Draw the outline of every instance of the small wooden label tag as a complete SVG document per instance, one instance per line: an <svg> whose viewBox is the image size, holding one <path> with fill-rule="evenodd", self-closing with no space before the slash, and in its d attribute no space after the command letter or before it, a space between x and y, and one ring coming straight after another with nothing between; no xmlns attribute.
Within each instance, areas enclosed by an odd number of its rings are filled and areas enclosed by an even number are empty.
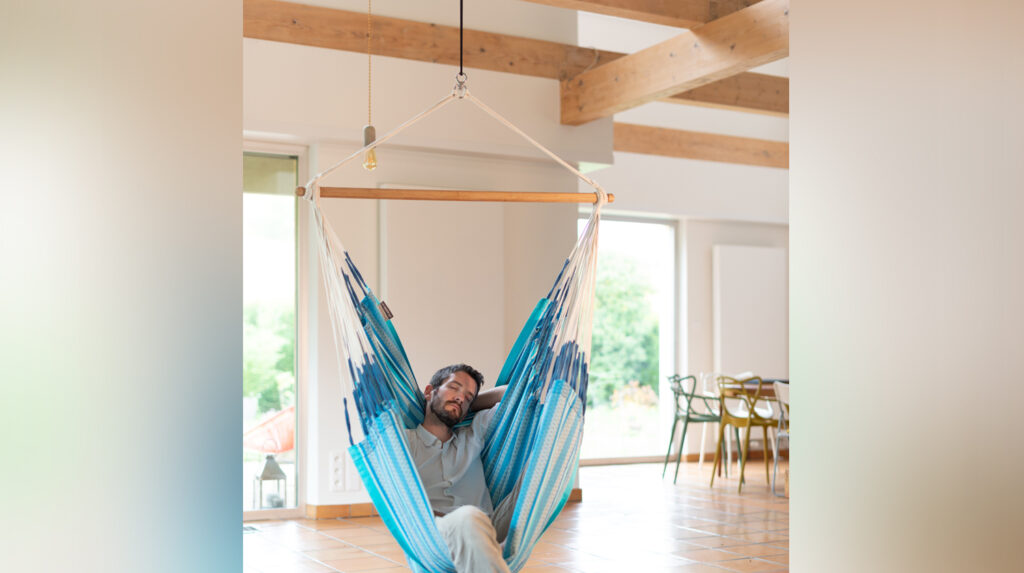
<svg viewBox="0 0 1024 573"><path fill-rule="evenodd" d="M379 304L379 309L382 314L386 320L391 320L394 316L385 302L381 301Z"/></svg>

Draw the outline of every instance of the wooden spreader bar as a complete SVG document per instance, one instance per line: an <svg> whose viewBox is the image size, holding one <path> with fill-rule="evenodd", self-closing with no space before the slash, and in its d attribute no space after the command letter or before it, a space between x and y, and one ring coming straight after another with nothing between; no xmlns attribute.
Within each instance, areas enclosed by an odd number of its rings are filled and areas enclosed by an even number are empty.
<svg viewBox="0 0 1024 573"><path fill-rule="evenodd" d="M597 203L598 193L567 193L453 190L393 189L332 187L320 187L321 198L350 198L411 200L486 202L522 202L545 203ZM296 189L296 195L300 197L305 196L306 188L301 186ZM614 202L614 194L608 194L607 199L608 204Z"/></svg>

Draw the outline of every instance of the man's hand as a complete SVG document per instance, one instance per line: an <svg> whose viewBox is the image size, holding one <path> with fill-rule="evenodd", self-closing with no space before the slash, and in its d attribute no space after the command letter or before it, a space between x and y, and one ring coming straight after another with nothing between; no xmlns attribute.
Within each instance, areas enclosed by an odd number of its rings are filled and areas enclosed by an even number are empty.
<svg viewBox="0 0 1024 573"><path fill-rule="evenodd" d="M469 410L473 412L490 408L496 405L502 398L508 385L502 386L479 392L471 404Z"/></svg>

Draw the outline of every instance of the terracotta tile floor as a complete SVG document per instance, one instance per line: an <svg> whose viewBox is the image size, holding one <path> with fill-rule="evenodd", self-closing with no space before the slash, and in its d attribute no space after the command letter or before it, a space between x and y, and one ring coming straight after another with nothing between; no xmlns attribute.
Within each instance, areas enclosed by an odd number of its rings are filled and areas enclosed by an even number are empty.
<svg viewBox="0 0 1024 573"><path fill-rule="evenodd" d="M736 494L736 478L717 480L714 489L708 487L710 463L698 474L696 463L682 465L677 486L661 476L661 464L585 467L579 473L585 501L568 504L534 550L523 573L560 572L600 573L605 571L710 573L737 572L775 572L788 570L788 499L772 496L756 462L747 468L747 483L742 494ZM244 573L370 572L409 571L403 554L378 517L323 520L254 521L246 524L257 530L243 534Z"/></svg>

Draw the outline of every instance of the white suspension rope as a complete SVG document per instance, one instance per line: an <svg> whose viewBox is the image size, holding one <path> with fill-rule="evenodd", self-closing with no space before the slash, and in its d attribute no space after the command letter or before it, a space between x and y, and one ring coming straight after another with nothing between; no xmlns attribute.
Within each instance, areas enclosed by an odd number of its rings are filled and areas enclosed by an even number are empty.
<svg viewBox="0 0 1024 573"><path fill-rule="evenodd" d="M570 171L597 191L598 195L597 209L607 202L607 194L601 186L578 170L546 147L531 137L509 121L467 91L464 97L476 105L482 110L529 142L552 159Z"/></svg>

